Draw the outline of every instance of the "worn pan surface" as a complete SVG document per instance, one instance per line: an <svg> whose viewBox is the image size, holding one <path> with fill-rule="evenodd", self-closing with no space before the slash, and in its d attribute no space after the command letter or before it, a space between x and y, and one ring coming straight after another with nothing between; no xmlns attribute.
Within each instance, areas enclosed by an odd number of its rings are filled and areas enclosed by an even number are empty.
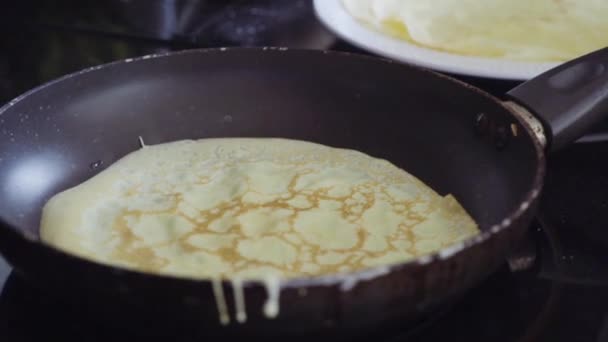
<svg viewBox="0 0 608 342"><path fill-rule="evenodd" d="M342 53L275 49L219 49L188 51L122 61L90 69L47 83L0 108L0 250L16 271L41 288L72 298L100 317L148 332L157 327L188 334L213 334L250 336L299 334L347 337L356 336L387 323L415 318L458 296L496 268L525 232L540 195L545 164L542 137L533 132L534 119L523 120L513 108L471 86L425 70L380 59ZM42 205L52 195L89 178L124 155L138 148L138 135L148 144L209 137L281 137L307 140L338 147L352 148L386 159L418 176L440 193L453 193L480 225L483 232L479 237L430 257L390 267L381 267L353 274L284 281L280 295L280 315L275 319L267 319L261 311L268 294L261 283L248 283L245 289L248 322L220 325L210 282L144 274L97 264L63 253L38 242L38 226ZM603 68L593 67L580 78L581 71L570 71L591 62L604 67L597 54L549 73L513 91L513 96L541 115L546 134L557 148L576 137L601 116L599 109L605 105L606 89L596 79L605 79ZM232 288L229 282L222 283L230 313L234 319ZM548 79L569 73L573 74L560 82L567 85L559 90L549 84ZM571 93L591 86L596 94L594 103L582 93ZM558 109L549 109L546 98L562 100ZM566 86L574 82L569 94Z"/></svg>

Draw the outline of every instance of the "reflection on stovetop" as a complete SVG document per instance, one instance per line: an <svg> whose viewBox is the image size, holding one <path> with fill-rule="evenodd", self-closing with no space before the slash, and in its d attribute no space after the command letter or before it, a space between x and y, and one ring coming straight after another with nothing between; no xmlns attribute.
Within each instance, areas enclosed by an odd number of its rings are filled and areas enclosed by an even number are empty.
<svg viewBox="0 0 608 342"><path fill-rule="evenodd" d="M97 1L65 0L60 2L45 0L24 0L8 9L16 15L28 18L28 23L58 29L150 40L161 42L177 42L194 46L202 44L206 46L256 46L267 45L312 48L328 47L335 39L316 19L313 13L312 2L308 0L292 0L288 1L262 0L251 1L245 0L218 1L208 0L108 0L101 2Z"/></svg>
<svg viewBox="0 0 608 342"><path fill-rule="evenodd" d="M558 251L557 266L553 269L547 268L542 276L587 285L608 286L608 211L608 154L608 142L577 144L549 157L548 171L539 218L545 226L545 230L553 232L560 243Z"/></svg>
<svg viewBox="0 0 608 342"><path fill-rule="evenodd" d="M593 143L579 143L550 156L545 189L539 215L530 230L529 249L523 251L523 258L536 261L531 269L512 272L506 265L453 306L414 325L404 322L403 327L374 339L392 341L432 341L450 339L476 341L608 341L608 197L608 147L608 123L597 126L595 136L585 139ZM328 32L316 21L309 0L280 1L264 0L247 1L241 0L220 1L178 0L39 1L23 0L3 10L5 17L0 26L0 104L46 81L85 67L120 59L184 48L223 46L254 46L267 45L341 50L360 53L364 52L339 40ZM31 288L0 259L0 341L26 341L44 339L87 341L115 340L117 332L88 320L86 315ZM517 83L457 76L499 97Z"/></svg>

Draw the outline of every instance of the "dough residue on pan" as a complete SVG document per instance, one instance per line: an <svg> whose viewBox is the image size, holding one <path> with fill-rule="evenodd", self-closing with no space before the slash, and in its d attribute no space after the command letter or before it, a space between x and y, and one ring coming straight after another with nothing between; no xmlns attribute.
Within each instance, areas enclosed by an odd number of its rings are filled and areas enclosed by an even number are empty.
<svg viewBox="0 0 608 342"><path fill-rule="evenodd" d="M148 272L198 278L250 278L311 276L351 271L373 266L400 262L433 252L477 234L477 226L452 196L442 197L416 178L388 162L353 150L339 149L302 141L264 138L226 138L181 141L145 147L126 156L84 183L56 195L44 206L41 224L41 237L45 242L64 250L96 261Z"/></svg>
<svg viewBox="0 0 608 342"><path fill-rule="evenodd" d="M528 61L565 61L604 47L608 44L608 1L601 0L440 0L342 0L344 7L355 18L379 31L426 47L458 54L485 57L489 57Z"/></svg>

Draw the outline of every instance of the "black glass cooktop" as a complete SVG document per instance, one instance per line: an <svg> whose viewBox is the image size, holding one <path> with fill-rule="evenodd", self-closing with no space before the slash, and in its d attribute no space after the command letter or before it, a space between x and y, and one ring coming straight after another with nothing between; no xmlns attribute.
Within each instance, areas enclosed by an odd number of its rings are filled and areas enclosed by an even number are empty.
<svg viewBox="0 0 608 342"><path fill-rule="evenodd" d="M453 306L432 316L426 321L408 324L396 330L378 332L374 339L380 341L433 341L449 339L475 341L608 341L608 141L603 141L608 124L597 126L594 134L550 157L546 188L539 213L521 250L498 271ZM228 46L261 46L268 45L318 49L330 49L365 53L333 36L315 19L310 0L271 1L208 1L114 0L110 1L20 1L7 10L0 25L0 102L5 102L24 91L59 76L88 66L134 56L186 48ZM94 322L66 305L29 287L0 257L0 341L35 341L45 339L64 341L97 341L137 339ZM457 76L498 96L517 83Z"/></svg>

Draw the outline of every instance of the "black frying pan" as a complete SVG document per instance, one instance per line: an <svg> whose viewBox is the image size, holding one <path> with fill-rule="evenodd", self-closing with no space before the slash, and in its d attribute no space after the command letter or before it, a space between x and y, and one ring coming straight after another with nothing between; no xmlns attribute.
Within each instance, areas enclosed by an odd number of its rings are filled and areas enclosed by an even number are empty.
<svg viewBox="0 0 608 342"><path fill-rule="evenodd" d="M105 319L147 331L161 325L188 334L215 334L249 336L300 334L349 337L377 328L385 323L417 317L458 296L496 268L524 234L536 208L543 181L545 158L543 136L548 138L550 147L557 149L577 138L608 109L608 50L603 50L557 68L509 92L513 102L506 103L470 86L432 72L385 60L342 53L272 49L222 49L186 51L117 62L72 74L28 92L0 109L0 249L14 269L35 285L70 297ZM441 193L453 193L480 225L482 235L439 254L387 268L377 268L353 274L284 281L278 319L266 319L261 312L267 293L262 285L252 281L245 289L248 323L220 326L210 282L144 274L101 265L65 254L38 242L38 226L42 204L56 192L80 183L138 147L138 135L150 145L179 139L230 136L295 138L359 150L386 159L416 175ZM231 283L223 283L232 318L234 314ZM536 113L542 126L524 108Z"/></svg>

